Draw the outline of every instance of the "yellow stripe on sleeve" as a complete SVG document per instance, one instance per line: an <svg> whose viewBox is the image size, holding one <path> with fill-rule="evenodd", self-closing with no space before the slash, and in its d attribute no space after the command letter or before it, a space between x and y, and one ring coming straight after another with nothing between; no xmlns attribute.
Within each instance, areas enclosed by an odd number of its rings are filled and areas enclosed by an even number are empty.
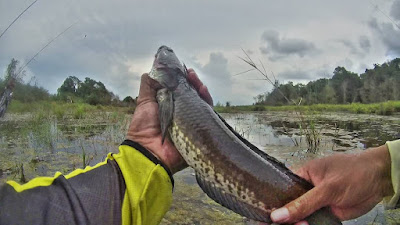
<svg viewBox="0 0 400 225"><path fill-rule="evenodd" d="M390 141L386 142L386 144L389 150L391 159L391 176L394 193L393 197L392 197L385 207L390 208L394 208L398 202L400 197L400 140L395 140L397 141Z"/></svg>
<svg viewBox="0 0 400 225"><path fill-rule="evenodd" d="M62 173L57 171L53 177L37 177L24 184L21 185L14 181L7 181L6 183L14 188L16 192L20 192L31 189L36 187L45 186L49 186L53 183L55 179L62 175ZM66 179L69 179L80 174L85 173L101 166L106 164L108 159L112 159L111 154L110 152L107 157L104 161L99 163L92 167L90 166L85 167L85 169L77 169L66 175L65 176Z"/></svg>
<svg viewBox="0 0 400 225"><path fill-rule="evenodd" d="M159 224L161 220L170 207L172 200L172 183L166 170L159 164L156 165L141 153L130 146L122 145L119 148L120 153L111 155L119 166L123 175L126 185L126 190L122 208L122 224L129 224L146 225Z"/></svg>

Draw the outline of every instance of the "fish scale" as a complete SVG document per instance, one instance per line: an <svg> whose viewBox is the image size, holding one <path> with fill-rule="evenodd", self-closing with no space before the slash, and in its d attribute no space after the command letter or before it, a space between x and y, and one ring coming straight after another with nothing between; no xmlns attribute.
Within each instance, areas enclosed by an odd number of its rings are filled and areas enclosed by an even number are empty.
<svg viewBox="0 0 400 225"><path fill-rule="evenodd" d="M278 208L299 197L313 187L310 183L294 174L279 161L263 152L239 135L204 101L200 98L196 91L186 80L187 73L186 68L179 61L172 49L162 45L157 52L150 75L155 80L159 82L163 88L157 94L161 127L164 137L170 138L184 159L195 171L198 184L208 196L217 202L233 211L251 219L263 222L271 222L269 216L273 208ZM338 225L342 223L331 213L329 208L323 208L306 218L310 225L325 224Z"/></svg>

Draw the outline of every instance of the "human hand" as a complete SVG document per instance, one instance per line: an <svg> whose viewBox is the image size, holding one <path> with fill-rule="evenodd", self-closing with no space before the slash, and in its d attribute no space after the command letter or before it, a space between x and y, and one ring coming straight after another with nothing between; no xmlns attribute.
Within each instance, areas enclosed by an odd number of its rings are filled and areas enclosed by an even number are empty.
<svg viewBox="0 0 400 225"><path fill-rule="evenodd" d="M311 161L295 173L312 183L315 187L300 197L289 203L282 208L276 210L271 213L271 219L277 223L294 223L306 217L322 207L329 206L334 214L341 220L347 220L359 217L369 211L386 196L393 194L393 190L390 172L391 164L389 152L385 144L379 147L367 150L359 154L338 154L323 158ZM308 224L304 221L300 221L295 225L303 225Z"/></svg>
<svg viewBox="0 0 400 225"><path fill-rule="evenodd" d="M126 139L134 141L140 144L152 153L170 169L172 173L178 172L186 167L187 165L171 141L167 137L162 144L162 138L158 113L158 105L156 98L157 91L162 88L157 81L150 78L147 74L143 74L141 78L141 82L138 99L137 100L137 106L133 115L127 134ZM213 102L207 88L199 79L193 69L189 69L187 79L197 91L202 99L212 106Z"/></svg>

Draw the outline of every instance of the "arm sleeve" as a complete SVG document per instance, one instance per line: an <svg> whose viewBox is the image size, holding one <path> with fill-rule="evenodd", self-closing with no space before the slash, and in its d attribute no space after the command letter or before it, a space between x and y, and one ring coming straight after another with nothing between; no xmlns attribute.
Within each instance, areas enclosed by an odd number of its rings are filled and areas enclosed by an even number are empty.
<svg viewBox="0 0 400 225"><path fill-rule="evenodd" d="M392 183L394 191L394 195L391 198L386 204L386 208L391 209L400 207L400 201L399 203L400 195L400 140L395 140L397 141L390 141L386 142L387 147L388 147L391 159L391 175Z"/></svg>
<svg viewBox="0 0 400 225"><path fill-rule="evenodd" d="M173 182L171 174L168 169L149 152L138 144L131 141L126 141L119 147L119 154L108 154L106 160L92 167L88 166L84 169L78 169L65 176L57 172L54 177L38 177L22 185L10 180L4 185L0 187L0 224L147 224L158 224L169 208L172 200L172 194Z"/></svg>

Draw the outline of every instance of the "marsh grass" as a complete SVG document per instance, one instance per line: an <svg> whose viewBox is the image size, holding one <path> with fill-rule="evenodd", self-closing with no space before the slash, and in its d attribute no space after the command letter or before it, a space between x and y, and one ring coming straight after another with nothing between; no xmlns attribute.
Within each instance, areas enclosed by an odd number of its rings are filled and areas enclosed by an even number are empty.
<svg viewBox="0 0 400 225"><path fill-rule="evenodd" d="M93 116L95 113L103 117L109 117L110 112L113 118L118 120L122 113L123 114L130 113L134 111L134 107L128 107L106 106L99 105L95 106L90 104L77 102L78 103L68 103L57 101L48 101L26 102L22 102L14 99L11 103L8 109L8 113L17 114L24 114L29 113L36 117L46 118L50 117L54 117L58 120L73 119L84 119L88 115Z"/></svg>
<svg viewBox="0 0 400 225"><path fill-rule="evenodd" d="M358 114L368 114L387 115L391 115L396 113L400 113L400 101L387 101L387 102L367 104L358 103L346 104L325 104L303 105L296 105L274 106L248 105L249 106L232 106L228 107L220 106L213 107L217 112L224 113L231 113L257 111L300 111L304 112L308 111L323 112L346 112Z"/></svg>
<svg viewBox="0 0 400 225"><path fill-rule="evenodd" d="M124 139L131 116L125 113L132 108L108 106L94 106L83 103L76 103L70 104L58 102L46 101L30 103L24 103L13 100L7 113L10 114L2 126L5 132L11 130L0 141L0 145L3 150L0 157L6 157L5 161L0 159L0 171L9 171L2 174L1 180L16 180L22 183L39 175L51 175L57 171L70 171L76 168L83 168L101 161L108 152L117 152L118 146Z"/></svg>
<svg viewBox="0 0 400 225"><path fill-rule="evenodd" d="M279 88L278 83L273 74L272 73L274 81L273 81L268 74L262 62L260 60L260 66L257 65L247 53L247 52L242 49L244 54L245 54L245 58L240 58L252 68L246 72L252 71L256 71L263 76L263 80L267 81L274 86L275 90L277 90L287 102L291 106L293 107L298 123L299 128L302 132L301 136L304 135L307 141L307 148L308 152L317 153L320 143L321 139L320 134L322 129L318 129L315 122L315 118L312 113L308 113L311 111L305 111L301 108L301 98L299 102L297 102L292 99L289 99ZM262 111L263 108L255 106L252 108L255 110ZM298 140L292 140L295 145L298 144ZM289 138L293 139L292 137Z"/></svg>

